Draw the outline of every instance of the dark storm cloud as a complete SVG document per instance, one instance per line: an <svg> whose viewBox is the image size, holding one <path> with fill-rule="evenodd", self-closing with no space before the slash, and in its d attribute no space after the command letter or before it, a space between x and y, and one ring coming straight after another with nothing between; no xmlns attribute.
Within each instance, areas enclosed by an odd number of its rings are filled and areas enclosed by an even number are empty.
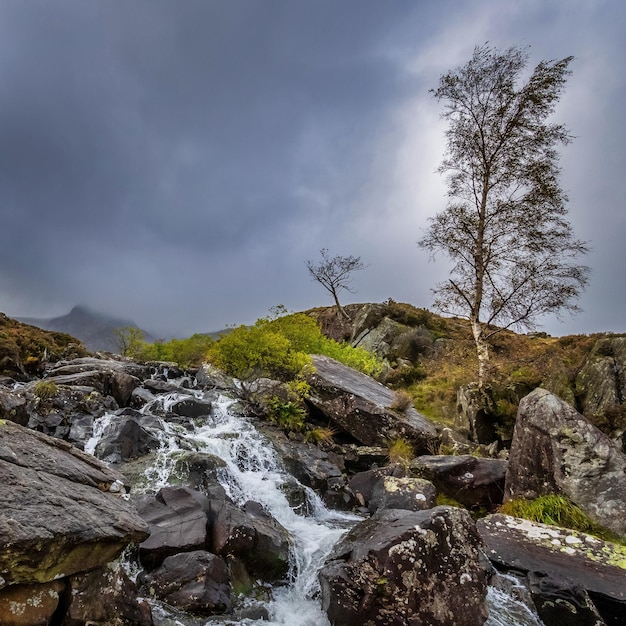
<svg viewBox="0 0 626 626"><path fill-rule="evenodd" d="M532 44L534 60L572 54L582 58L578 70L594 82L607 54L624 52L618 24L624 11L614 3L571 3L457 2L274 0L141 0L5 0L0 5L0 308L12 315L62 314L78 301L156 329L190 331L214 329L230 322L250 322L279 302L294 310L323 303L324 294L308 281L303 262L327 246L334 252L360 254L371 267L356 278L357 300L406 299L421 307L430 305L429 288L445 274L445 263L429 264L416 247L420 227L445 201L445 190L435 173L444 141L437 110L427 92L442 71L465 61L474 45L489 38L495 45ZM570 87L578 98L563 102L566 120L579 122L603 145L617 134L607 131L624 90L623 80L615 79L602 126L583 111L598 104L578 82ZM564 170L589 169L589 136L575 156L564 158ZM612 140L611 181L624 169L623 143ZM571 188L573 218L587 227L580 190ZM617 190L598 196L609 220ZM592 219L593 237L606 238L606 232ZM607 304L605 287L593 299ZM599 187L606 189L608 181L596 173ZM602 316L580 322L591 328Z"/></svg>

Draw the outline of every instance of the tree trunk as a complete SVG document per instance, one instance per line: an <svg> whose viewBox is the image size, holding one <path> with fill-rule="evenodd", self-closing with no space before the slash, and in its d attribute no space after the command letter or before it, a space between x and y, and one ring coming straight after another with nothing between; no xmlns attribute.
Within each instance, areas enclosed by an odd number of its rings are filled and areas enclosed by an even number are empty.
<svg viewBox="0 0 626 626"><path fill-rule="evenodd" d="M340 304L337 294L335 290L333 290L332 293L335 303L337 310L338 315L342 317L346 320L350 320L350 317Z"/></svg>
<svg viewBox="0 0 626 626"><path fill-rule="evenodd" d="M480 390L484 389L486 383L488 382L490 369L489 362L489 347L487 342L485 339L481 323L477 320L471 320L471 327L477 351L478 365L478 385Z"/></svg>

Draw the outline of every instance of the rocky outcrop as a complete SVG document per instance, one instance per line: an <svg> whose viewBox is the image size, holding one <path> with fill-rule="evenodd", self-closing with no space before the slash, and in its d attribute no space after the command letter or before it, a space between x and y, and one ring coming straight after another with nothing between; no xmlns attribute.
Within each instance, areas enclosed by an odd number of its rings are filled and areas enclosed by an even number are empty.
<svg viewBox="0 0 626 626"><path fill-rule="evenodd" d="M362 444L368 446L383 446L400 437L406 438L412 442L416 450L427 450L437 438L437 430L431 422L411 407L403 412L394 411L391 407L394 402L394 392L373 379L326 356L314 355L313 362L315 373L310 377L311 394L307 401L312 407Z"/></svg>
<svg viewBox="0 0 626 626"><path fill-rule="evenodd" d="M477 384L470 384L459 388L457 395L457 412L454 426L459 433L473 441L480 444L490 444L498 439L494 421L494 409L493 404L488 394L478 388Z"/></svg>
<svg viewBox="0 0 626 626"><path fill-rule="evenodd" d="M575 387L581 410L585 415L594 416L603 414L609 409L623 404L626 399L626 337L607 336L598 340L576 378Z"/></svg>
<svg viewBox="0 0 626 626"><path fill-rule="evenodd" d="M620 624L626 612L626 552L623 547L605 542L586 534L498 514L478 520L477 527L486 545L489 558L500 568L509 568L526 573L535 573L531 587L536 603L543 606L547 589L552 588L551 595L567 598L570 604L586 604L585 593L588 593L607 624ZM571 615L569 620L564 620L563 615L567 616L567 606L563 603L565 613L560 613L561 623L577 623ZM549 606L544 606L546 613Z"/></svg>
<svg viewBox="0 0 626 626"><path fill-rule="evenodd" d="M336 546L320 573L323 606L333 626L370 623L385 626L412 624L475 626L483 624L487 617L486 595L490 566L482 551L482 543L469 514L463 510L446 507L437 507L426 511L413 511L385 509L353 528Z"/></svg>
<svg viewBox="0 0 626 626"><path fill-rule="evenodd" d="M505 497L533 499L541 495L556 493L564 494L590 517L619 535L626 535L626 457L618 446L565 402L543 389L536 389L520 402L511 448L505 487Z"/></svg>

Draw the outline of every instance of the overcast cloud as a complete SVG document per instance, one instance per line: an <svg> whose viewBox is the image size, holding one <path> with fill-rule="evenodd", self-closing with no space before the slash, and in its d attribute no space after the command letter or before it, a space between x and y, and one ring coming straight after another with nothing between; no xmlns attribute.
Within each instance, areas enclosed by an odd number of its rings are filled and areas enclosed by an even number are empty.
<svg viewBox="0 0 626 626"><path fill-rule="evenodd" d="M279 303L294 311L331 303L325 292L308 278L304 261L318 258L320 249L360 256L370 267L355 275L353 302L393 299L429 308L432 287L447 274L443 258L434 263L415 245L429 217L445 206L445 187L436 170L443 153L443 129L437 104L428 93L443 72L466 62L477 44L530 46L531 63L574 55L573 72L556 114L578 139L562 150L562 182L570 197L570 218L577 236L590 242L591 284L580 303L584 312L575 318L546 319L543 328L554 335L626 329L625 249L626 139L624 116L626 97L626 4L620 0L390 0L54 0L0 0L0 310L10 315L47 317L67 313L75 303L129 319L156 333L185 335L253 321Z"/></svg>

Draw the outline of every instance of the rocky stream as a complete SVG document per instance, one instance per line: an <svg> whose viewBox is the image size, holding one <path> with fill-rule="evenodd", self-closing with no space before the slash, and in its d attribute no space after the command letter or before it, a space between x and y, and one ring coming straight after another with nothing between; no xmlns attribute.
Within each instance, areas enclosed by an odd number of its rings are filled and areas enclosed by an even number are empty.
<svg viewBox="0 0 626 626"><path fill-rule="evenodd" d="M316 357L310 404L313 415L336 426L340 443L321 447L285 433L256 415L239 383L208 367L186 373L167 363L138 364L130 361L89 357L51 364L42 382L0 381L0 625L114 626L119 625L391 626L486 625L491 626L614 625L626 623L626 550L588 535L509 517L494 512L507 493L535 492L548 481L562 492L572 491L606 527L623 536L626 530L625 458L623 452L559 399L539 389L521 407L510 459L431 454L441 434L413 408L399 414L391 408L393 392L376 382L325 357ZM388 465L385 443L401 434L423 448L409 466ZM465 507L436 505L437 494L447 494L469 508L492 512L476 522Z"/></svg>

